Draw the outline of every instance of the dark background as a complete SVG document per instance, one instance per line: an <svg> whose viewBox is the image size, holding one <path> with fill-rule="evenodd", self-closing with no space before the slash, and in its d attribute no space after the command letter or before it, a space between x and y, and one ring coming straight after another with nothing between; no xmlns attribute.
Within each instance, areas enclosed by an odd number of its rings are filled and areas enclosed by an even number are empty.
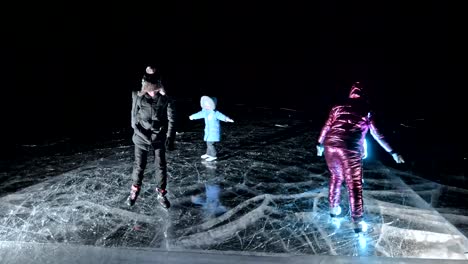
<svg viewBox="0 0 468 264"><path fill-rule="evenodd" d="M192 100L196 103L202 95L217 96L220 108L239 103L254 106L288 107L305 111L307 116L321 127L332 104L346 97L352 81L360 81L366 84L375 110L379 115L381 125L391 131L403 123L412 123L418 130L411 130L419 144L438 145L465 155L463 138L466 117L464 107L464 69L449 56L456 48L449 33L454 28L448 23L449 15L444 2L431 1L406 3L396 1L381 3L356 2L343 4L333 1L310 1L306 4L296 4L291 1L261 3L256 1L244 2L184 2L170 1L170 4L89 6L28 6L27 10L21 7L11 11L12 15L5 23L8 48L4 50L5 75L1 98L3 151L16 144L35 144L67 136L88 138L129 127L131 100L131 91L139 89L141 77L147 64L154 63L160 67L168 91L182 102ZM242 117L229 113L234 119ZM414 119L425 119L419 123Z"/></svg>

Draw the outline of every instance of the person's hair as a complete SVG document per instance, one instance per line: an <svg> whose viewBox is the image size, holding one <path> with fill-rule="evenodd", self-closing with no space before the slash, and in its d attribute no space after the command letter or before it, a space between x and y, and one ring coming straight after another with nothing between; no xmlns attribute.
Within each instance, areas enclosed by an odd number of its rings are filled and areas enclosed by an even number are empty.
<svg viewBox="0 0 468 264"><path fill-rule="evenodd" d="M138 95L141 96L148 92L155 91L159 89L164 88L160 82L152 83L145 80L142 81L142 86L140 91L139 91Z"/></svg>

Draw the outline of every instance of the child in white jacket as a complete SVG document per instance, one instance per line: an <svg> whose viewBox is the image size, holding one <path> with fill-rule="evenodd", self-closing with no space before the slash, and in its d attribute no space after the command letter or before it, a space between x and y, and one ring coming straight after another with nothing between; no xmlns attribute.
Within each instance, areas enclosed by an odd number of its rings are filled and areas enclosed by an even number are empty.
<svg viewBox="0 0 468 264"><path fill-rule="evenodd" d="M214 144L220 141L221 130L220 127L220 121L229 122L233 122L235 121L214 109L216 108L216 98L211 98L207 96L202 96L200 102L202 109L201 111L189 116L190 121L191 120L204 118L205 122L204 139L207 143L207 149L206 154L202 155L201 158L207 161L213 161L217 159L217 153Z"/></svg>

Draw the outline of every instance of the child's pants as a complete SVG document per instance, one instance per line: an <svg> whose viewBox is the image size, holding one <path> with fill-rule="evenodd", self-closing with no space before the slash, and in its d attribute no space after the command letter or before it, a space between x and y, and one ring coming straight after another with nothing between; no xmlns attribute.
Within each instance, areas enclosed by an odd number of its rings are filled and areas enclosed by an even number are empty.
<svg viewBox="0 0 468 264"><path fill-rule="evenodd" d="M207 142L207 152L206 154L212 157L217 157L217 153L214 145L215 143L216 142L208 141Z"/></svg>

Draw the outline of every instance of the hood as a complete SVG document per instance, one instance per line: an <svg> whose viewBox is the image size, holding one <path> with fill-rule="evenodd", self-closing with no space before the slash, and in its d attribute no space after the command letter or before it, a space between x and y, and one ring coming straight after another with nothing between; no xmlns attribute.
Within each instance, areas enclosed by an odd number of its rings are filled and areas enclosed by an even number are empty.
<svg viewBox="0 0 468 264"><path fill-rule="evenodd" d="M213 97L214 98L207 96L202 96L200 100L200 104L203 109L215 110L216 109L217 99Z"/></svg>
<svg viewBox="0 0 468 264"><path fill-rule="evenodd" d="M364 97L364 89L361 83L359 82L355 82L352 86L349 94L349 98L359 98Z"/></svg>

